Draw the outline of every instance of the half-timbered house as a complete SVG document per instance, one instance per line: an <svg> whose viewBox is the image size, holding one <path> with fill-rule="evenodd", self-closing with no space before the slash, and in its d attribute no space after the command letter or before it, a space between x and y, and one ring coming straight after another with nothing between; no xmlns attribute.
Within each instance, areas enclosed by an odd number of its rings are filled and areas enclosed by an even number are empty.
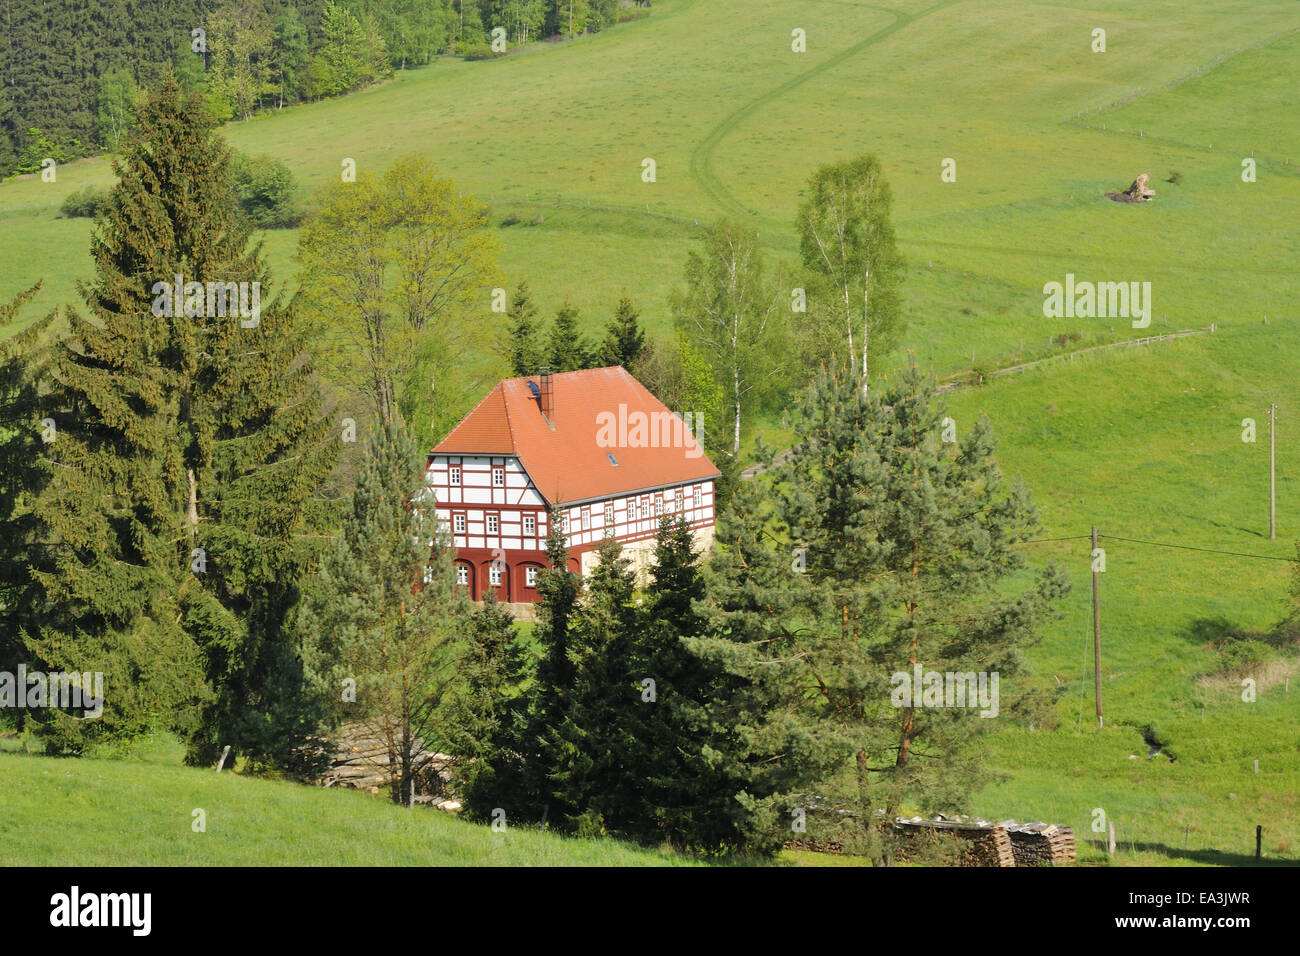
<svg viewBox="0 0 1300 956"><path fill-rule="evenodd" d="M652 564L654 537L663 515L682 515L703 550L712 544L714 519L714 481L719 474L682 418L672 413L621 366L503 380L428 454L427 484L436 502L436 516L454 543L457 579L477 601L491 588L502 602L529 603L538 601L537 576L548 563L545 552L551 507L561 508L571 570L586 574L594 564L596 546L608 535L620 540L641 578Z"/></svg>

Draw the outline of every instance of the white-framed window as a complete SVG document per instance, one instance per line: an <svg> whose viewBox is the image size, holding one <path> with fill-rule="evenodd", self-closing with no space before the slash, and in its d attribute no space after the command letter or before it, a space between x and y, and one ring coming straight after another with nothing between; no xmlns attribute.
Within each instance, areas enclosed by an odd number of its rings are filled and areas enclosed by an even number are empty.
<svg viewBox="0 0 1300 956"><path fill-rule="evenodd" d="M489 578L491 586L500 586L502 582L502 566L498 563L494 563L489 566Z"/></svg>
<svg viewBox="0 0 1300 956"><path fill-rule="evenodd" d="M505 487L505 467L497 466L492 467L492 483L494 487Z"/></svg>
<svg viewBox="0 0 1300 956"><path fill-rule="evenodd" d="M426 584L432 583L434 575L434 569L430 566L426 566L423 573L423 582Z"/></svg>
<svg viewBox="0 0 1300 956"><path fill-rule="evenodd" d="M694 486L693 491L693 507L697 509L701 507L702 499L702 490L701 486Z"/></svg>
<svg viewBox="0 0 1300 956"><path fill-rule="evenodd" d="M655 495L655 516L663 516L663 495Z"/></svg>
<svg viewBox="0 0 1300 956"><path fill-rule="evenodd" d="M486 515L486 533L489 535L495 535L499 533L499 515L495 513L490 513Z"/></svg>
<svg viewBox="0 0 1300 956"><path fill-rule="evenodd" d="M525 570L526 587L536 587L538 572L538 568L529 565Z"/></svg>
<svg viewBox="0 0 1300 956"><path fill-rule="evenodd" d="M681 513L684 509L684 491L680 488L675 491L675 511Z"/></svg>
<svg viewBox="0 0 1300 956"><path fill-rule="evenodd" d="M636 521L639 517L638 505L637 500L634 498L628 501L627 510L628 508L628 516L630 521Z"/></svg>
<svg viewBox="0 0 1300 956"><path fill-rule="evenodd" d="M569 531L569 513L566 511L561 514L561 529L562 533L567 534Z"/></svg>
<svg viewBox="0 0 1300 956"><path fill-rule="evenodd" d="M580 530L590 530L592 526L591 523L590 507L585 507L581 509L580 518Z"/></svg>
<svg viewBox="0 0 1300 956"><path fill-rule="evenodd" d="M453 486L457 486L461 485L461 467L457 465L454 465L449 467L449 484Z"/></svg>
<svg viewBox="0 0 1300 956"><path fill-rule="evenodd" d="M453 515L453 528L455 534L465 534L467 525L466 516L464 513L457 513Z"/></svg>
<svg viewBox="0 0 1300 956"><path fill-rule="evenodd" d="M532 515L525 515L523 518L523 532L524 536L531 537L535 536L536 532L536 518Z"/></svg>
<svg viewBox="0 0 1300 956"><path fill-rule="evenodd" d="M458 585L468 586L469 582L469 568L461 563L456 566L456 579Z"/></svg>
<svg viewBox="0 0 1300 956"><path fill-rule="evenodd" d="M614 507L613 503L606 503L604 507L604 518L606 529L612 529L614 524Z"/></svg>
<svg viewBox="0 0 1300 956"><path fill-rule="evenodd" d="M643 496L641 499L641 517L648 519L651 515L651 505L649 496Z"/></svg>

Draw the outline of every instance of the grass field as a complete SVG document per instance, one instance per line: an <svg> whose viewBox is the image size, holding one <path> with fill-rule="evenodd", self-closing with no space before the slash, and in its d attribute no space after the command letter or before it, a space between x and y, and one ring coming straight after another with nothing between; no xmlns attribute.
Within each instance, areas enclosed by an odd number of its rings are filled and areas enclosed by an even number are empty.
<svg viewBox="0 0 1300 956"><path fill-rule="evenodd" d="M1279 617L1300 524L1300 436L1293 384L1300 372L1300 237L1300 93L1293 79L1300 46L1300 7L1280 0L1105 3L1090 11L1056 2L894 2L871 6L826 0L660 0L649 17L602 34L492 62L443 61L346 99L307 106L227 127L233 146L282 157L307 190L336 175L345 156L377 171L408 150L429 153L461 186L522 223L498 228L508 279L527 278L546 311L570 295L594 332L622 293L635 298L652 330L668 328L667 298L700 225L728 215L753 225L775 261L794 267L793 219L803 184L818 164L870 150L881 156L895 194L895 225L907 260L905 341L877 367L896 366L909 350L941 376L1043 354L1052 335L1078 331L1082 346L1176 329L1217 327L1210 335L1065 359L952 395L959 429L983 412L993 421L1004 470L1029 482L1050 541L1029 547L1034 565L1054 558L1068 566L1075 592L1029 657L1036 675L1064 688L1057 730L1031 730L1002 721L989 739L990 761L1006 778L977 796L976 810L992 818L1045 819L1072 825L1083 841L1098 807L1117 825L1120 864L1242 863L1261 824L1266 859L1300 862L1300 693L1288 695L1296 661L1280 658L1258 673L1258 700L1245 704L1238 682L1204 677L1215 665L1206 641L1231 629L1265 629ZM64 195L85 184L110 182L106 160L62 167L54 185L30 176L0 185L0 298L44 276L43 308L73 300L73 279L89 274L87 221L55 218ZM1042 285L1070 274L1097 281L1151 281L1153 326L1139 331L1122 319L1044 319ZM1104 731L1093 718L1088 531L1098 525L1108 557L1102 584ZM1268 539L1268 403L1278 402L1278 538ZM1147 205L1118 205L1103 197L1149 171L1158 197ZM267 240L275 276L290 280L296 234L276 231ZM1177 760L1148 759L1139 729L1152 724ZM808 53L790 52L792 28L807 30ZM656 159L658 182L641 182L642 158ZM940 182L942 159L956 159L957 182ZM1242 419L1258 422L1259 441L1242 443ZM1107 52L1091 52L1093 28L1107 30ZM1242 159L1255 158L1257 182L1242 182Z"/></svg>
<svg viewBox="0 0 1300 956"><path fill-rule="evenodd" d="M0 838L6 842L5 865L69 865L68 847L75 847L77 866L254 866L258 865L355 866L587 866L690 865L694 862L677 854L647 850L609 840L580 840L519 828L497 832L436 811L400 809L384 799L353 791L310 788L291 783L180 767L180 747L173 742L156 741L129 760L65 760L0 752ZM195 832L196 810L203 810L203 832Z"/></svg>

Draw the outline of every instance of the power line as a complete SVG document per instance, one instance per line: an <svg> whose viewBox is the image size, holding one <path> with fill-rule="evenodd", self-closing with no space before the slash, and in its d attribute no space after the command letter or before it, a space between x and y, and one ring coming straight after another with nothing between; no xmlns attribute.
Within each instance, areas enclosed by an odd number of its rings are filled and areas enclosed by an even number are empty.
<svg viewBox="0 0 1300 956"><path fill-rule="evenodd" d="M1223 550L1158 542L1099 533L1099 538L1109 538L1114 540L1173 549L1194 551L1266 560L1283 561L1292 562L1295 558ZM1066 537L1034 539L1016 543L1021 545L1077 540L1089 540L1089 535L1066 536Z"/></svg>
<svg viewBox="0 0 1300 956"><path fill-rule="evenodd" d="M1115 540L1174 549L1178 549L1259 559L1291 562L1294 558L1222 550L1141 540L1121 537L1112 535L1101 535L1105 538L1111 538Z"/></svg>

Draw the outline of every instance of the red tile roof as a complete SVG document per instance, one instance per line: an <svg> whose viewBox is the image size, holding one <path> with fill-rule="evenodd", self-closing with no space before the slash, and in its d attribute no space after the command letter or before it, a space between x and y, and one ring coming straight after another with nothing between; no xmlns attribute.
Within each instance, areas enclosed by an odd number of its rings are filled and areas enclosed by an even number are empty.
<svg viewBox="0 0 1300 956"><path fill-rule="evenodd" d="M655 428L647 427L643 438L638 440L636 412L646 416L646 422L664 421L665 406L622 367L614 367L559 373L552 376L553 411L549 425L527 384L540 381L539 377L502 380L433 450L434 454L469 455L517 455L539 492L551 504L576 502L715 477L720 473L687 432L674 430L677 447L649 447L651 443L663 444L668 435L654 436ZM628 422L623 436L618 435L618 422ZM607 458L611 453L618 462L617 467ZM629 437L642 447L630 447Z"/></svg>

